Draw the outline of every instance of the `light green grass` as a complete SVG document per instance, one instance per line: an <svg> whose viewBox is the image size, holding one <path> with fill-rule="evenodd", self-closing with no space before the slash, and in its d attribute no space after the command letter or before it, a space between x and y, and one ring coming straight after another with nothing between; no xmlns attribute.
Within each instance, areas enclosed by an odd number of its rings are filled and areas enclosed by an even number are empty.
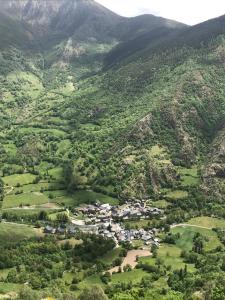
<svg viewBox="0 0 225 300"><path fill-rule="evenodd" d="M193 243L193 239L196 233L200 233L202 235L207 239L204 244L204 248L207 252L208 251L215 249L216 247L221 245L221 243L218 238L216 233L213 231L209 229L200 228L196 227L176 227L171 230L173 234L174 233L180 233L181 237L177 240L176 244L180 249L189 251L192 249Z"/></svg>
<svg viewBox="0 0 225 300"><path fill-rule="evenodd" d="M180 167L179 172L181 176L181 185L184 186L193 186L199 184L200 180L199 176L198 175L198 171L196 166L192 166L194 167L187 169L189 168L181 168Z"/></svg>
<svg viewBox="0 0 225 300"><path fill-rule="evenodd" d="M199 177L198 176L197 170L198 171L196 166L191 167L193 168L179 168L179 173L182 175L195 177Z"/></svg>
<svg viewBox="0 0 225 300"><path fill-rule="evenodd" d="M25 72L21 72L17 71L17 72L10 73L7 77L7 81L11 83L19 83L20 85L20 91L25 93L26 95L31 97L32 98L37 98L43 90L43 86L38 77L37 77L31 73Z"/></svg>
<svg viewBox="0 0 225 300"><path fill-rule="evenodd" d="M156 207L160 209L164 209L167 208L170 204L165 200L160 200L152 202L152 204L155 208Z"/></svg>
<svg viewBox="0 0 225 300"><path fill-rule="evenodd" d="M5 144L4 146L5 152L6 150L7 155L14 156L15 156L17 151L17 146L16 148L15 144L11 143L9 144Z"/></svg>
<svg viewBox="0 0 225 300"><path fill-rule="evenodd" d="M36 192L40 192L42 188L45 192L47 196L50 193L54 192L55 189L62 187L64 187L64 185L56 182L49 183L47 182L40 182L36 184L31 184L25 185L21 187L15 188L13 190L10 194L14 194L18 191L23 191L23 193Z"/></svg>
<svg viewBox="0 0 225 300"><path fill-rule="evenodd" d="M111 281L113 284L124 282L125 283L131 282L136 283L140 282L143 277L149 274L141 269L135 269L129 272L118 273L112 274ZM94 275L92 276L86 278L86 279L79 283L78 287L81 289L82 289L88 286L95 285L100 285L104 287L104 285L101 280L99 276L100 275Z"/></svg>
<svg viewBox="0 0 225 300"><path fill-rule="evenodd" d="M181 190L177 190L169 192L166 194L166 198L167 196L168 198L173 200L178 199L182 199L187 197L188 195L189 194L185 191Z"/></svg>
<svg viewBox="0 0 225 300"><path fill-rule="evenodd" d="M33 193L25 193L17 195L10 195L5 197L3 203L3 208L9 208L18 207L21 205L25 206L28 205L32 206L35 205L39 205L44 204L49 202L49 200L46 195L43 194L39 192L35 192Z"/></svg>
<svg viewBox="0 0 225 300"><path fill-rule="evenodd" d="M17 292L21 289L23 285L19 284L8 283L0 282L0 294L5 294L11 292Z"/></svg>
<svg viewBox="0 0 225 300"><path fill-rule="evenodd" d="M106 264L111 264L118 256L119 258L119 256L121 249L122 248L117 248L113 249L112 251L110 251L103 256L100 260L102 262Z"/></svg>
<svg viewBox="0 0 225 300"><path fill-rule="evenodd" d="M89 203L93 203L97 201L101 202L102 203L108 203L113 205L117 205L119 203L118 199L113 198L109 196L98 193L91 191L78 191L73 194L60 196L53 199L51 199L51 202L62 204L69 206L78 206L82 204Z"/></svg>
<svg viewBox="0 0 225 300"><path fill-rule="evenodd" d="M58 145L57 155L62 153L62 154L66 152L71 146L71 141L67 139L68 140L65 140L61 141Z"/></svg>
<svg viewBox="0 0 225 300"><path fill-rule="evenodd" d="M39 134L37 133L42 133L42 132L46 134L53 135L51 136L56 136L60 138L65 138L66 134L67 133L61 130L55 129L47 129L32 127L20 127L19 130L20 133L23 134L35 133Z"/></svg>
<svg viewBox="0 0 225 300"><path fill-rule="evenodd" d="M215 227L225 228L225 220L221 219L215 218L204 216L202 217L197 217L192 219L187 223L190 224L200 226L211 228L217 228Z"/></svg>
<svg viewBox="0 0 225 300"><path fill-rule="evenodd" d="M48 171L49 175L53 176L54 179L58 181L63 179L63 169L61 167L58 167L54 168Z"/></svg>
<svg viewBox="0 0 225 300"><path fill-rule="evenodd" d="M86 278L78 284L79 289L83 289L87 287L88 285L88 287L94 285L99 285L104 286L104 285L101 280L99 276L100 275L94 275L90 276Z"/></svg>
<svg viewBox="0 0 225 300"><path fill-rule="evenodd" d="M163 148L158 145L154 145L151 149L150 151L150 155L154 157L155 156L157 156L163 154L165 150L163 149L165 148Z"/></svg>
<svg viewBox="0 0 225 300"><path fill-rule="evenodd" d="M174 270L182 268L186 265L185 264L180 256L181 252L181 249L177 246L176 245L162 244L158 250L158 255L157 257L162 259L164 264L167 266L171 266L172 270ZM152 265L155 265L156 261L156 259L152 257L142 257L144 258L139 258L139 261ZM188 264L188 270L191 272L195 270L193 265Z"/></svg>
<svg viewBox="0 0 225 300"><path fill-rule="evenodd" d="M29 226L25 225L16 224L8 223L0 223L0 236L1 244L8 243L13 243L18 242L22 240L32 238L30 237L35 237L39 235L37 231L33 228Z"/></svg>
<svg viewBox="0 0 225 300"><path fill-rule="evenodd" d="M28 173L24 174L16 174L8 176L6 176L2 178L5 185L14 186L14 187L19 183L20 185L24 185L32 183L33 181L36 177L35 175Z"/></svg>
<svg viewBox="0 0 225 300"><path fill-rule="evenodd" d="M148 273L144 271L141 269L135 269L129 272L117 273L113 274L111 280L112 278L112 283L117 283L122 282L127 283L131 281L134 283L136 283L140 282L142 278L148 274Z"/></svg>
<svg viewBox="0 0 225 300"><path fill-rule="evenodd" d="M28 209L24 208L12 209L4 209L3 212L7 212L22 218L27 216L31 216L40 213L42 211L46 211L48 214L55 213L56 209L42 208L41 206L40 208Z"/></svg>
<svg viewBox="0 0 225 300"><path fill-rule="evenodd" d="M2 269L4 270L0 270L0 279L4 279L3 280L7 278L8 274L10 271L11 270L13 269Z"/></svg>
<svg viewBox="0 0 225 300"><path fill-rule="evenodd" d="M57 220L57 215L61 214L65 214L67 212L63 211L59 212L56 211L50 214L49 215L50 220L55 221Z"/></svg>
<svg viewBox="0 0 225 300"><path fill-rule="evenodd" d="M148 226L148 223L151 223L151 220L148 220L145 219L141 220L126 220L124 221L124 225L128 224L132 229L139 228L139 229L144 227Z"/></svg>

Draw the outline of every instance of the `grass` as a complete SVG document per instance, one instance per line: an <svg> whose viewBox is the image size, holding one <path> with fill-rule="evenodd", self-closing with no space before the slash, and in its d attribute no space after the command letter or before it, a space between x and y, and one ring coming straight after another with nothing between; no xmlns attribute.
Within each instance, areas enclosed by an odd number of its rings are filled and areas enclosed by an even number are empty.
<svg viewBox="0 0 225 300"><path fill-rule="evenodd" d="M29 226L25 225L16 224L8 223L0 223L0 236L1 244L7 243L5 244L18 242L22 240L31 238L39 235L37 231L33 228Z"/></svg>
<svg viewBox="0 0 225 300"><path fill-rule="evenodd" d="M198 174L198 170L196 166L192 166L194 167L187 169L189 168L181 168L180 167L179 172L181 176L181 185L184 186L192 186L197 185L200 181Z"/></svg>
<svg viewBox="0 0 225 300"><path fill-rule="evenodd" d="M155 156L156 156L160 155L164 153L164 149L158 145L154 145L151 149L150 151L150 155L154 157Z"/></svg>
<svg viewBox="0 0 225 300"><path fill-rule="evenodd" d="M133 283L137 283L140 282L142 278L148 274L148 273L141 269L135 269L129 272L117 273L116 273L112 275L111 280L113 284L120 283L120 282L129 283L131 280Z"/></svg>
<svg viewBox="0 0 225 300"><path fill-rule="evenodd" d="M28 173L24 174L16 174L8 176L6 176L2 178L5 185L13 186L14 187L19 183L20 185L24 185L32 183L33 181L36 177L35 175Z"/></svg>
<svg viewBox="0 0 225 300"><path fill-rule="evenodd" d="M40 182L36 184L28 184L21 187L16 188L9 194L14 193L18 191L22 191L21 190L25 193L32 192L40 192L42 188L45 191L50 191L54 190L58 188L58 189L60 188L60 184L58 183L53 182L53 183L44 182ZM52 192L48 192L47 195ZM63 188L63 185L62 186Z"/></svg>
<svg viewBox="0 0 225 300"><path fill-rule="evenodd" d="M198 185L198 184L200 181L200 179L196 177L188 176L182 176L181 179L182 180L181 185L184 186L191 186Z"/></svg>
<svg viewBox="0 0 225 300"><path fill-rule="evenodd" d="M168 192L166 195L166 197L172 200L178 199L182 199L187 197L188 196L188 192L181 190L176 190L174 191Z"/></svg>
<svg viewBox="0 0 225 300"><path fill-rule="evenodd" d="M199 233L206 238L205 245L204 243L204 248L207 252L208 251L215 249L216 247L221 245L221 243L218 238L216 233L210 229L207 229L195 227L178 227L171 229L172 233L180 233L181 237L177 240L176 244L180 249L190 251L192 248L193 243L193 239L196 233Z"/></svg>
<svg viewBox="0 0 225 300"><path fill-rule="evenodd" d="M57 210L53 209L45 208L39 207L41 208L29 209L25 208L11 209L6 209L2 210L5 212L12 213L14 213L12 214L22 218L28 216L34 215L40 213L41 211L45 211L49 214L53 213Z"/></svg>
<svg viewBox="0 0 225 300"><path fill-rule="evenodd" d="M49 202L49 200L46 195L43 194L39 192L34 192L32 193L25 193L17 195L10 195L5 197L3 203L3 207L4 209L7 208L19 207L21 205L25 206L30 205L28 206L39 205L44 204Z"/></svg>
<svg viewBox="0 0 225 300"><path fill-rule="evenodd" d="M19 130L20 133L22 134L37 133L35 134L42 133L43 133L61 138L65 138L66 134L67 133L63 131L58 129L47 129L32 127L20 127Z"/></svg>
<svg viewBox="0 0 225 300"><path fill-rule="evenodd" d="M15 144L11 143L9 144L5 144L4 146L5 152L6 150L7 155L11 156L15 156L17 151L17 146L16 148Z"/></svg>
<svg viewBox="0 0 225 300"><path fill-rule="evenodd" d="M65 214L67 212L64 211L60 212L54 211L53 213L49 214L49 217L51 221L56 221L57 219L57 215L61 214Z"/></svg>
<svg viewBox="0 0 225 300"><path fill-rule="evenodd" d="M180 248L176 245L162 244L158 251L158 258L161 258L166 266L171 266L172 270L183 268L185 265L182 258L180 256L181 252L181 248ZM155 265L156 261L156 259L152 257L141 257L143 258L139 258L139 261L152 265ZM191 272L195 270L193 265L188 264L188 270Z"/></svg>
<svg viewBox="0 0 225 300"><path fill-rule="evenodd" d="M50 175L55 179L53 180L59 181L63 179L63 169L61 167L57 167L55 168L54 168L48 171L49 175Z"/></svg>
<svg viewBox="0 0 225 300"><path fill-rule="evenodd" d="M100 275L94 275L90 276L86 278L78 284L79 289L83 289L87 287L87 286L89 287L93 285L97 285L104 286L104 285L101 280L99 276Z"/></svg>
<svg viewBox="0 0 225 300"><path fill-rule="evenodd" d="M67 239L59 241L58 242L59 245L66 245L64 244L69 243L72 247L73 245L73 247L77 245L82 244L82 240L78 240L74 238L70 238L72 239Z"/></svg>
<svg viewBox="0 0 225 300"><path fill-rule="evenodd" d="M2 278L4 280L7 278L8 274L11 269L9 268L10 269L6 269L0 270L0 282Z"/></svg>
<svg viewBox="0 0 225 300"><path fill-rule="evenodd" d="M211 228L215 228L217 227L221 228L225 228L225 220L216 218L208 217L205 216L201 217L197 217L192 219L187 223L190 224L200 226Z"/></svg>
<svg viewBox="0 0 225 300"><path fill-rule="evenodd" d="M108 203L112 205L116 205L119 203L118 199L113 198L109 196L98 193L91 191L78 191L73 194L63 195L55 198L50 201L52 202L62 204L69 206L78 206L82 204L89 203L93 203L98 201L102 203Z"/></svg>
<svg viewBox="0 0 225 300"><path fill-rule="evenodd" d="M112 275L111 279L111 283L115 284L118 283L125 282L123 283L128 283L132 281L133 283L137 283L140 282L142 278L148 274L148 273L144 271L141 269L135 269L129 272L117 273L116 273ZM100 285L104 287L104 285L101 280L99 276L100 275L93 275L91 276L86 278L81 282L80 282L78 286L81 290L82 289L88 286L95 285Z"/></svg>
<svg viewBox="0 0 225 300"><path fill-rule="evenodd" d="M133 246L136 247L140 248L144 247L144 242L141 240L133 240L132 243Z"/></svg>
<svg viewBox="0 0 225 300"><path fill-rule="evenodd" d="M18 292L21 288L24 285L19 284L15 284L11 283L0 282L0 294L5 294L11 292Z"/></svg>
<svg viewBox="0 0 225 300"><path fill-rule="evenodd" d="M130 226L130 228L134 229L139 228L139 229L144 227L149 225L147 224L152 221L144 219L142 220L128 220L130 221L126 220L124 221L124 225L126 225L126 224Z"/></svg>
<svg viewBox="0 0 225 300"><path fill-rule="evenodd" d="M112 251L110 251L103 256L100 260L102 263L108 264L112 264L113 261L118 257L119 257L120 251L121 253L121 248L117 248L113 249Z"/></svg>
<svg viewBox="0 0 225 300"><path fill-rule="evenodd" d="M156 207L160 209L164 209L167 208L170 204L165 200L160 200L152 202L152 204L155 208Z"/></svg>

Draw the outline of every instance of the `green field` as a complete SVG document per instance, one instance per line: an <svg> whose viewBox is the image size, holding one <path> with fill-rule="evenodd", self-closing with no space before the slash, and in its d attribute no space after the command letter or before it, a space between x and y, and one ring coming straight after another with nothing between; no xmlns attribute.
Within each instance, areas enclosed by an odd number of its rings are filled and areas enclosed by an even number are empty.
<svg viewBox="0 0 225 300"><path fill-rule="evenodd" d="M119 256L121 249L122 248L116 248L111 251L107 253L101 258L101 262L102 262L106 264L111 264L118 256L119 258Z"/></svg>
<svg viewBox="0 0 225 300"><path fill-rule="evenodd" d="M41 207L39 208L26 208L10 209L4 209L3 212L12 213L17 216L21 218L28 216L34 215L40 213L41 211L45 211L49 214L52 214L56 212L57 211L56 209L52 209ZM59 210L61 209L60 207Z"/></svg>
<svg viewBox="0 0 225 300"><path fill-rule="evenodd" d="M170 204L171 203L169 203L165 200L160 200L152 202L152 206L156 207L160 209L164 209L168 207Z"/></svg>
<svg viewBox="0 0 225 300"><path fill-rule="evenodd" d="M111 281L114 284L123 282L127 283L131 282L135 283L139 283L143 277L149 274L141 269L135 269L129 272L118 273L112 274ZM104 286L99 276L100 275L93 275L89 277L88 277L83 281L79 283L78 287L81 289L92 285L100 285Z"/></svg>
<svg viewBox="0 0 225 300"><path fill-rule="evenodd" d="M147 227L150 222L151 224L151 220L148 220L145 219L141 220L126 220L124 221L124 225L126 225L130 226L130 228L134 229L136 228L140 228L138 229L145 227L146 225Z"/></svg>
<svg viewBox="0 0 225 300"><path fill-rule="evenodd" d="M185 264L180 256L181 252L181 248L175 245L163 244L162 244L159 249L158 251L158 255L157 257L162 259L163 263L167 266L171 266L171 267L173 270L182 268L186 265ZM144 257L139 259L140 261L148 264L153 265L156 263L156 259L152 257ZM189 264L188 266L188 270L191 272L194 271L194 266Z"/></svg>
<svg viewBox="0 0 225 300"><path fill-rule="evenodd" d="M112 283L116 284L117 283L123 282L127 283L131 281L131 282L136 283L140 282L142 278L148 274L148 273L144 271L141 269L135 269L129 272L117 273L113 274L111 280L112 278Z"/></svg>
<svg viewBox="0 0 225 300"><path fill-rule="evenodd" d="M38 192L34 192L32 193L25 193L17 195L10 195L5 197L3 203L3 209L8 208L18 207L22 205L24 206L28 206L39 205L44 204L49 202L49 200L45 194Z"/></svg>
<svg viewBox="0 0 225 300"><path fill-rule="evenodd" d="M10 194L10 195L22 190L24 192L22 193L35 192L40 192L41 190L48 191L53 191L60 188L63 188L64 186L65 185L54 182L49 183L47 182L40 182L35 184L31 184L23 185L24 186L14 188Z"/></svg>
<svg viewBox="0 0 225 300"><path fill-rule="evenodd" d="M204 247L205 250L208 251L215 249L216 247L221 245L216 233L210 229L201 228L195 227L186 227L180 226L182 227L178 227L171 229L172 233L180 233L181 237L177 240L176 244L180 249L190 251L192 248L193 243L192 242L194 237L196 233L199 233L207 239L205 242Z"/></svg>
<svg viewBox="0 0 225 300"><path fill-rule="evenodd" d="M7 293L16 292L18 292L20 290L23 285L19 284L15 284L11 283L0 282L0 294L4 294L3 295ZM5 299L7 299L6 297Z"/></svg>
<svg viewBox="0 0 225 300"><path fill-rule="evenodd" d="M109 196L98 193L91 191L78 191L73 194L64 195L51 199L51 203L52 202L60 204L63 204L67 206L74 206L74 207L87 203L93 203L98 201L102 203L108 203L112 205L116 205L119 203L118 199L113 198ZM52 195L58 195L53 192ZM58 193L62 193L64 192L60 192Z"/></svg>
<svg viewBox="0 0 225 300"><path fill-rule="evenodd" d="M225 220L216 218L209 217L203 216L204 217L199 217L193 218L187 223L190 224L204 227L213 228L219 227L221 228L225 228Z"/></svg>
<svg viewBox="0 0 225 300"><path fill-rule="evenodd" d="M189 195L188 194L186 191L180 190L176 190L174 191L168 192L166 195L166 197L172 200L181 199L185 198Z"/></svg>
<svg viewBox="0 0 225 300"><path fill-rule="evenodd" d="M29 226L25 225L16 224L8 223L0 223L0 237L1 243L13 243L26 239L40 235L39 234L39 232L33 228Z"/></svg>
<svg viewBox="0 0 225 300"><path fill-rule="evenodd" d="M16 174L8 176L3 177L4 184L7 185L15 187L17 184L24 185L32 183L36 176L32 174L27 173L25 174Z"/></svg>

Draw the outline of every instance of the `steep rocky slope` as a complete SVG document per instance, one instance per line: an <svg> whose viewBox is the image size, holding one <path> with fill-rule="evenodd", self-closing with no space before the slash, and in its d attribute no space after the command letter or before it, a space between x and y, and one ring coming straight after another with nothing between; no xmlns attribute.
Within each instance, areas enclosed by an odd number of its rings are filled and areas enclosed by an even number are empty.
<svg viewBox="0 0 225 300"><path fill-rule="evenodd" d="M224 16L190 28L178 23L151 16L143 16L129 19L118 16L92 1L35 1L1 1L5 18L24 26L39 45L30 53L24 52L20 46L8 47L1 52L1 116L4 135L2 143L9 143L8 139L16 141L16 150L19 154L27 147L36 156L32 158L39 169L41 163L51 160L65 168L69 189L80 188L91 188L115 195L123 199L131 197L167 197L168 190L182 190L187 196L190 189L197 187L208 195L213 195L214 177L218 186L223 187L223 156L217 162L217 156L212 150L215 142L220 152L223 146L220 135L224 128L224 43ZM54 149L60 149L60 136L54 136L54 130L59 130L63 136L68 148L54 157ZM101 71L102 60L114 45L122 41L107 57L105 72ZM9 161L6 152L2 158L2 162L15 163L16 157L10 157ZM49 35L55 38L43 48L41 44ZM31 140L35 138L38 142L38 151L34 151ZM16 164L24 166L27 157L22 156ZM223 189L218 189L219 196L223 198Z"/></svg>
<svg viewBox="0 0 225 300"><path fill-rule="evenodd" d="M109 50L119 42L128 40L151 30L157 31L163 28L168 28L172 31L173 29L186 27L184 25L177 22L149 15L132 18L126 18L119 16L95 2L91 0L11 0L9 1L1 0L0 5L2 12L30 29L39 47L39 51L44 51L46 57L47 65L57 62L61 67L70 61L77 60L82 57L81 61L76 62L75 65L87 64L90 69L97 64L100 65L103 57Z"/></svg>

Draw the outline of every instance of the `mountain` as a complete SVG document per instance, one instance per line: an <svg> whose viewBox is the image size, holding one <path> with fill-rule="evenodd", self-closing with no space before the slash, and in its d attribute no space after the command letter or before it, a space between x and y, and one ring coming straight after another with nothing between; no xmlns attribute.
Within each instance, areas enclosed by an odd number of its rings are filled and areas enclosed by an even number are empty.
<svg viewBox="0 0 225 300"><path fill-rule="evenodd" d="M64 130L72 131L79 142L79 147L88 142L88 148L96 147L95 163L92 167L94 175L89 175L89 168L83 170L80 175L86 184L102 191L109 188L113 194L122 198L139 196L160 195L164 187L176 189L182 184L182 168L194 168L201 165L196 181L208 195L213 192L208 181L217 182L217 173L214 169L215 153L211 153L210 149L217 137L224 128L224 117L222 96L223 86L220 79L223 75L223 39L225 24L224 16L191 27L172 21L150 15L146 15L133 18L124 18L117 15L93 1L59 0L55 1L14 0L0 2L2 10L0 27L7 26L11 39L6 42L1 54L2 88L2 119L4 124L11 124L11 116L15 120L13 126L28 126L31 119L31 128L41 123L44 128L59 127L50 121L55 113L66 124ZM72 147L71 152L68 157L75 156L71 166L79 161L78 149ZM31 42L25 51L22 46L24 39ZM217 167L219 174L224 174L221 160ZM68 179L70 187L74 186L73 177ZM92 156L92 150L85 150L86 156ZM143 170L139 170L141 155L145 157L141 163ZM125 167L134 171L120 172ZM215 82L211 82L211 78L217 78L217 89ZM153 155L154 149L158 149L158 156ZM207 175L215 172L215 179ZM103 58L105 63L104 69L101 70ZM6 33L1 30L3 40ZM51 42L43 45L46 39ZM45 114L50 114L48 119ZM120 162L115 158L120 157ZM37 119L35 115L39 111ZM222 196L219 187L218 192ZM211 160L207 159L210 154ZM85 135L87 140L83 141ZM39 116L40 111L43 117Z"/></svg>
<svg viewBox="0 0 225 300"><path fill-rule="evenodd" d="M171 27L169 28L183 27L184 25L177 22L149 15L141 16L133 18L126 18L119 16L92 0L13 0L7 1L1 0L0 4L2 10L11 16L19 19L32 26L33 30L43 36L52 34L61 35L65 37L73 37L74 40L79 41L92 40L107 41L113 38L121 40L125 40L130 37L138 35L145 32L150 29L155 29L159 27Z"/></svg>
<svg viewBox="0 0 225 300"><path fill-rule="evenodd" d="M180 299L224 299L224 281L225 153L225 15L192 27L148 14L128 19L117 15L93 1L79 0L12 0L6 1L0 0L0 167L0 193L2 221L0 227L1 244L0 249L0 281L4 293L15 291L16 299L85 299L93 296L93 290L82 293L83 288L96 282L102 286L109 299ZM70 225L76 220L80 224L86 223L85 230L95 223L94 207L103 214L107 206L87 206L88 215L78 206L100 202L114 205L110 212L119 211L114 220L122 229L118 231L126 241L115 248L110 227L103 224L98 236L81 232ZM128 265L123 273L109 275L108 270L121 263L121 259L133 245L135 249L145 247L152 251L152 255L138 260L137 268L132 271ZM102 290L94 287L100 299L107 299ZM47 225L47 230L53 234L46 237L41 231ZM136 240L141 232L145 232L143 240ZM120 210L124 212L125 218L121 217ZM65 226L69 230L65 236ZM9 298L15 294L5 294Z"/></svg>
<svg viewBox="0 0 225 300"><path fill-rule="evenodd" d="M184 25L177 22L149 15L132 18L126 18L119 16L95 2L91 0L13 0L8 1L1 0L0 5L2 12L10 18L26 27L28 27L39 46L37 49L45 54L47 65L56 63L62 66L72 60L76 60L76 67L86 64L88 69L99 69L104 56L110 49L120 42L128 40L132 37L138 36L150 30L156 31L168 28L172 31L173 29L186 27Z"/></svg>

